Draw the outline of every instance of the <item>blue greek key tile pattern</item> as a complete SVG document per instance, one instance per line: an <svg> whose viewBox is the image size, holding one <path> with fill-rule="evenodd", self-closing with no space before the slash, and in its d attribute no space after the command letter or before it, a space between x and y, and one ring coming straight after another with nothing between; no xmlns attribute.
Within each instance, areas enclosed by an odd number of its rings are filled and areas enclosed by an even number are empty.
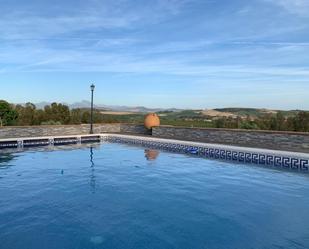
<svg viewBox="0 0 309 249"><path fill-rule="evenodd" d="M120 143L137 145L159 149L175 152L185 153L190 154L197 155L208 158L212 159L227 160L236 162L240 163L261 165L263 166L279 168L283 168L301 171L305 171L309 172L309 155L305 158L296 157L284 155L278 155L271 153L268 154L264 152L249 152L245 150L243 151L236 150L223 148L215 148L204 146L193 146L186 143L182 144L179 142L175 143L167 141L166 142L160 141L149 140L141 138L137 138L123 137L110 135L110 136L103 137L103 141Z"/></svg>

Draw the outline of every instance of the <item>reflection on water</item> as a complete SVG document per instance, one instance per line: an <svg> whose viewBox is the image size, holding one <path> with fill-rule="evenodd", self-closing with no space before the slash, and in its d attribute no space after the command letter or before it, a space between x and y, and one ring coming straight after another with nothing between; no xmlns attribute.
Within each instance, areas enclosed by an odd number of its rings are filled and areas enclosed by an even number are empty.
<svg viewBox="0 0 309 249"><path fill-rule="evenodd" d="M145 149L145 157L148 161L152 161L156 160L160 153L158 150L150 149Z"/></svg>
<svg viewBox="0 0 309 249"><path fill-rule="evenodd" d="M11 166L10 164L7 164L11 161L18 156L15 155L10 153L2 153L4 154L0 154L0 170L1 168L5 168L5 169Z"/></svg>
<svg viewBox="0 0 309 249"><path fill-rule="evenodd" d="M93 159L93 155L94 155L93 151L93 147L91 145L90 150L90 162L91 168L90 183L92 193L95 193L96 187L95 169L95 165Z"/></svg>

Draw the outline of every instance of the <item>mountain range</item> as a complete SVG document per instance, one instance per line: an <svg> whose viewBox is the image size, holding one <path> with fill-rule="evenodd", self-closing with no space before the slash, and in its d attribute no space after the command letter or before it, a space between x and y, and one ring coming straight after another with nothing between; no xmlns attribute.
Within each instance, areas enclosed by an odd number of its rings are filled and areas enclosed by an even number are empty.
<svg viewBox="0 0 309 249"><path fill-rule="evenodd" d="M262 116L266 114L275 114L279 111L286 116L294 115L301 110L294 110L284 111L267 109L257 108L220 108L214 109L192 110L188 110L173 108L149 108L142 106L136 106L112 105L108 105L98 104L94 105L95 109L107 112L120 112L139 113L164 112L170 112L171 115L178 115L182 116L189 113L195 115L198 113L203 116L218 117L238 117L236 116L244 117L249 116L253 117L257 117ZM79 108L90 108L91 104L90 101L84 100L83 101L77 102L71 104L65 103L61 103L70 107L70 109ZM38 109L43 109L46 105L50 105L52 102L40 102L35 104Z"/></svg>
<svg viewBox="0 0 309 249"><path fill-rule="evenodd" d="M149 112L170 111L181 111L181 109L173 108L149 108L142 106L132 106L134 107L128 106L108 105L102 105L98 104L93 106L95 107L93 108L109 111L130 112L145 113ZM92 102L84 100L83 101L77 102L71 104L65 103L61 103L67 105L71 108L69 109L80 108L90 108ZM35 104L38 109L43 109L46 105L50 105L52 103L48 102L40 102Z"/></svg>

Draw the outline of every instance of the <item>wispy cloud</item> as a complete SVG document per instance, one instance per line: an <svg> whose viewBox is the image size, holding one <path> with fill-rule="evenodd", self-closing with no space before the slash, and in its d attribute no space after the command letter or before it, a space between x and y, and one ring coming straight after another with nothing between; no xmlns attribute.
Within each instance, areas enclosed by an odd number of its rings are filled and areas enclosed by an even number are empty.
<svg viewBox="0 0 309 249"><path fill-rule="evenodd" d="M291 13L299 15L305 17L309 17L309 1L307 0L265 0L282 7L287 11Z"/></svg>
<svg viewBox="0 0 309 249"><path fill-rule="evenodd" d="M168 53L163 56L156 57L147 53L147 57L142 52L138 53L126 52L113 52L86 50L58 50L43 48L28 49L21 48L13 53L10 52L14 49L6 47L6 53L0 49L0 62L6 61L7 65L6 71L17 72L96 72L145 74L158 74L162 75L167 74L188 77L195 77L203 78L216 77L217 79L226 80L236 79L249 81L264 80L288 80L292 82L296 80L301 81L304 79L309 79L309 66L279 66L281 52L277 51L278 60L270 58L267 65L256 58L256 62L249 65L243 64L251 60L240 61L233 64L229 57L240 56L242 52L244 57L255 56L253 51L249 50L245 51L236 51L230 52L225 55L223 51L221 55L217 53L212 55L207 53L204 55L188 54L181 56ZM201 63L202 60L206 60L213 61L213 63ZM19 54L18 60L15 56L15 53ZM257 54L262 52L264 50L260 50ZM157 50L153 51L156 55ZM167 47L163 46L163 50Z"/></svg>
<svg viewBox="0 0 309 249"><path fill-rule="evenodd" d="M129 73L138 75L155 74L174 77L175 81L195 79L207 79L228 84L233 81L246 82L309 82L309 63L307 57L309 52L308 33L309 24L292 17L282 18L278 6L304 17L308 7L308 1L294 0L259 0L244 4L243 1L235 1L233 8L228 4L219 4L215 1L203 1L181 0L169 0L141 1L137 5L128 0L92 0L78 2L60 10L50 4L44 7L50 11L42 12L40 8L14 5L15 11L5 11L0 9L0 73L13 72L93 72L121 74ZM269 10L269 5L274 8ZM249 13L251 18L246 18Z"/></svg>
<svg viewBox="0 0 309 249"><path fill-rule="evenodd" d="M74 34L78 36L78 32L82 31L87 33L91 32L98 32L105 29L129 29L136 25L143 25L147 23L155 23L159 21L167 15L177 15L181 10L184 5L188 3L188 0L157 0L140 6L136 9L132 8L129 0L101 1L92 1L84 1L80 6L71 6L63 11L54 10L52 15L44 13L38 8L26 8L25 10L17 5L9 12L0 11L1 17L0 21L1 39L33 39L52 38L61 35ZM49 4L45 7L53 9L55 7Z"/></svg>

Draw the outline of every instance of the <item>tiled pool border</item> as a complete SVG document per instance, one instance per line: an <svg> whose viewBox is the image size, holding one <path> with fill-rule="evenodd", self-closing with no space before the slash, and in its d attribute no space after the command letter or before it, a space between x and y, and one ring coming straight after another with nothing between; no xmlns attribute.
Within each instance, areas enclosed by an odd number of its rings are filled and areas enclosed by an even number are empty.
<svg viewBox="0 0 309 249"><path fill-rule="evenodd" d="M241 163L258 165L302 171L309 172L309 153L288 152L284 151L231 146L226 145L184 141L168 139L129 135L113 134L96 134L92 135L88 135L47 137L28 138L8 139L0 139L0 149L9 148L19 148L35 146L51 146L71 144L77 144L89 142L96 142L103 141L130 144L183 153L198 155L207 158L230 161Z"/></svg>

